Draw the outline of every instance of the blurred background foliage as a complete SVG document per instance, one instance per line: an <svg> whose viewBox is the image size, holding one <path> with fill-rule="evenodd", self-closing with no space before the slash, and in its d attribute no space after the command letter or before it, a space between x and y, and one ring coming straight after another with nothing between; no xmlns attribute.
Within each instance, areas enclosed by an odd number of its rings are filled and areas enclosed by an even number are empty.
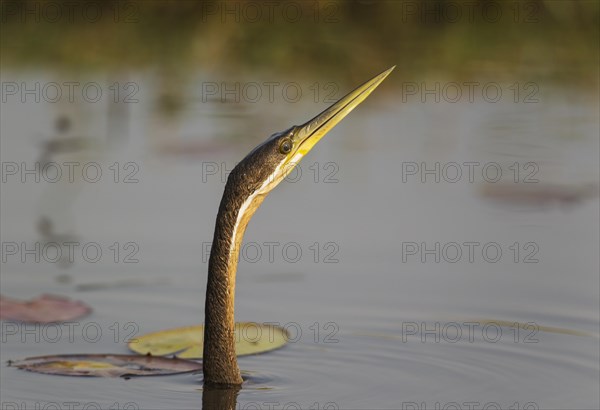
<svg viewBox="0 0 600 410"><path fill-rule="evenodd" d="M309 72L336 76L339 80L355 81L373 74L373 67L382 68L397 63L400 72L412 79L435 77L458 80L493 76L497 79L518 77L538 81L544 80L596 88L598 84L598 66L600 2L562 0L489 1L485 0L421 1L322 0L248 2L236 1L108 1L75 3L71 0L9 0L1 2L1 64L3 68L55 69L80 72L106 70L158 68L165 72L192 73L199 68L211 71L239 72L246 70L262 70L296 75Z"/></svg>

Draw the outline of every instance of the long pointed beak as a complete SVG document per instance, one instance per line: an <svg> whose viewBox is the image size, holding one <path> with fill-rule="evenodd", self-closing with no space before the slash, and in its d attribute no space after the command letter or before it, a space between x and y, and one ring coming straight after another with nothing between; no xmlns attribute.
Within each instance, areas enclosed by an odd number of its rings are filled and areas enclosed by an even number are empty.
<svg viewBox="0 0 600 410"><path fill-rule="evenodd" d="M391 72L396 67L394 66L376 76L355 89L328 108L309 121L298 127L294 135L293 139L299 143L299 147L294 156L294 160L299 160L310 151L315 144L347 115L357 106L367 98L370 94Z"/></svg>

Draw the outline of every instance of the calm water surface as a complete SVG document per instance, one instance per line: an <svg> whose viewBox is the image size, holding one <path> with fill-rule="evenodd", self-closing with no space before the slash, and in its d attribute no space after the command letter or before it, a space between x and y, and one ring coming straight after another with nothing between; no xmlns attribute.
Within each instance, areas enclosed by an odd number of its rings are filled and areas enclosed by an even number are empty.
<svg viewBox="0 0 600 410"><path fill-rule="evenodd" d="M514 103L510 97L493 104L483 100L435 103L411 96L403 102L400 86L386 83L320 143L301 165L301 171L271 194L251 221L245 237L246 253L239 265L236 310L237 321L278 322L295 334L294 342L269 354L240 358L240 366L248 379L238 397L238 408L427 408L590 409L599 408L599 289L598 110L597 99L574 90L544 89L537 103ZM72 135L90 138L98 148L53 155L52 161L98 162L106 175L97 183L23 183L11 178L2 186L2 241L33 243L40 240L35 228L41 214L54 220L57 235L74 235L81 243L98 242L105 253L98 263L88 263L78 253L71 267L8 256L2 265L2 295L25 298L48 292L86 301L95 311L79 322L70 341L66 327L56 343L39 328L12 336L3 331L0 372L3 408L22 403L30 408L70 402L99 404L102 408L195 409L202 407L201 374L126 380L56 377L25 372L5 366L6 360L38 355L66 353L128 353L124 341L132 335L203 322L207 245L212 239L214 220L224 183L221 171L232 168L255 144L272 133L308 119L328 105L305 99L298 103L240 103L202 102L198 95L188 96L189 104L173 117L160 117L150 102L157 83L149 76L139 76L140 101L113 113L88 105L26 104L13 100L2 108L2 161L34 163L41 155L40 142L52 137L54 117L66 111L73 119ZM127 242L135 242L137 263L124 263ZM103 331L100 337L85 335L81 329L89 323ZM110 246L116 241L122 249L115 264ZM115 184L110 166L116 162L121 172ZM138 183L121 183L133 170ZM498 181L490 183L498 166L503 171ZM6 75L2 80L21 81L24 76ZM486 325L489 320L505 321L504 326ZM139 168L123 168L131 161Z"/></svg>

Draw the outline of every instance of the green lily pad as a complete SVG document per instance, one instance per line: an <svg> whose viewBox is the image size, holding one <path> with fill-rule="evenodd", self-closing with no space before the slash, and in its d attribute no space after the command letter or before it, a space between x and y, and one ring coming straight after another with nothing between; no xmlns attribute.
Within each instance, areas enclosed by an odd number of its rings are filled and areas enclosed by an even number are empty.
<svg viewBox="0 0 600 410"><path fill-rule="evenodd" d="M144 355L149 354L156 356L174 355L180 358L191 359L202 359L203 347L204 326L200 325L172 329L151 333L137 337L128 343L128 347L134 352ZM262 324L251 322L235 323L236 354L240 356L261 353L277 349L285 345L289 337L288 332L280 327L268 324Z"/></svg>
<svg viewBox="0 0 600 410"><path fill-rule="evenodd" d="M57 355L33 357L15 361L9 361L9 365L24 370L46 374L71 376L104 377L122 377L167 375L197 371L201 371L203 365L197 362L174 358L132 355L92 354L78 354L76 355Z"/></svg>

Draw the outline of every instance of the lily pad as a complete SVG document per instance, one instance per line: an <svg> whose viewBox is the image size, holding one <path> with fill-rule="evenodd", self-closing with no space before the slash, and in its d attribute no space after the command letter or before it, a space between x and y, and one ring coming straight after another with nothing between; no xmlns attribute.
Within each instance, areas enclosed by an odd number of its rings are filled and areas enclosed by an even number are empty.
<svg viewBox="0 0 600 410"><path fill-rule="evenodd" d="M44 294L34 299L27 301L23 301L5 297L0 294L0 319L17 321L31 323L49 323L73 320L79 318L88 314L92 311L91 307L80 301L73 301L67 298L54 295Z"/></svg>
<svg viewBox="0 0 600 410"><path fill-rule="evenodd" d="M57 355L33 357L9 362L10 366L29 371L46 374L72 376L103 377L123 377L168 375L202 370L202 364L197 362L182 359L147 356L131 355L95 354L80 354L78 355Z"/></svg>
<svg viewBox="0 0 600 410"><path fill-rule="evenodd" d="M190 359L201 359L203 352L203 346L204 326L200 325L172 329L151 333L138 337L128 343L128 347L133 351L140 354L149 354L156 356L174 355L181 358ZM280 348L285 345L289 337L288 332L280 327L268 324L262 324L250 322L235 323L236 354L240 356L261 353Z"/></svg>

